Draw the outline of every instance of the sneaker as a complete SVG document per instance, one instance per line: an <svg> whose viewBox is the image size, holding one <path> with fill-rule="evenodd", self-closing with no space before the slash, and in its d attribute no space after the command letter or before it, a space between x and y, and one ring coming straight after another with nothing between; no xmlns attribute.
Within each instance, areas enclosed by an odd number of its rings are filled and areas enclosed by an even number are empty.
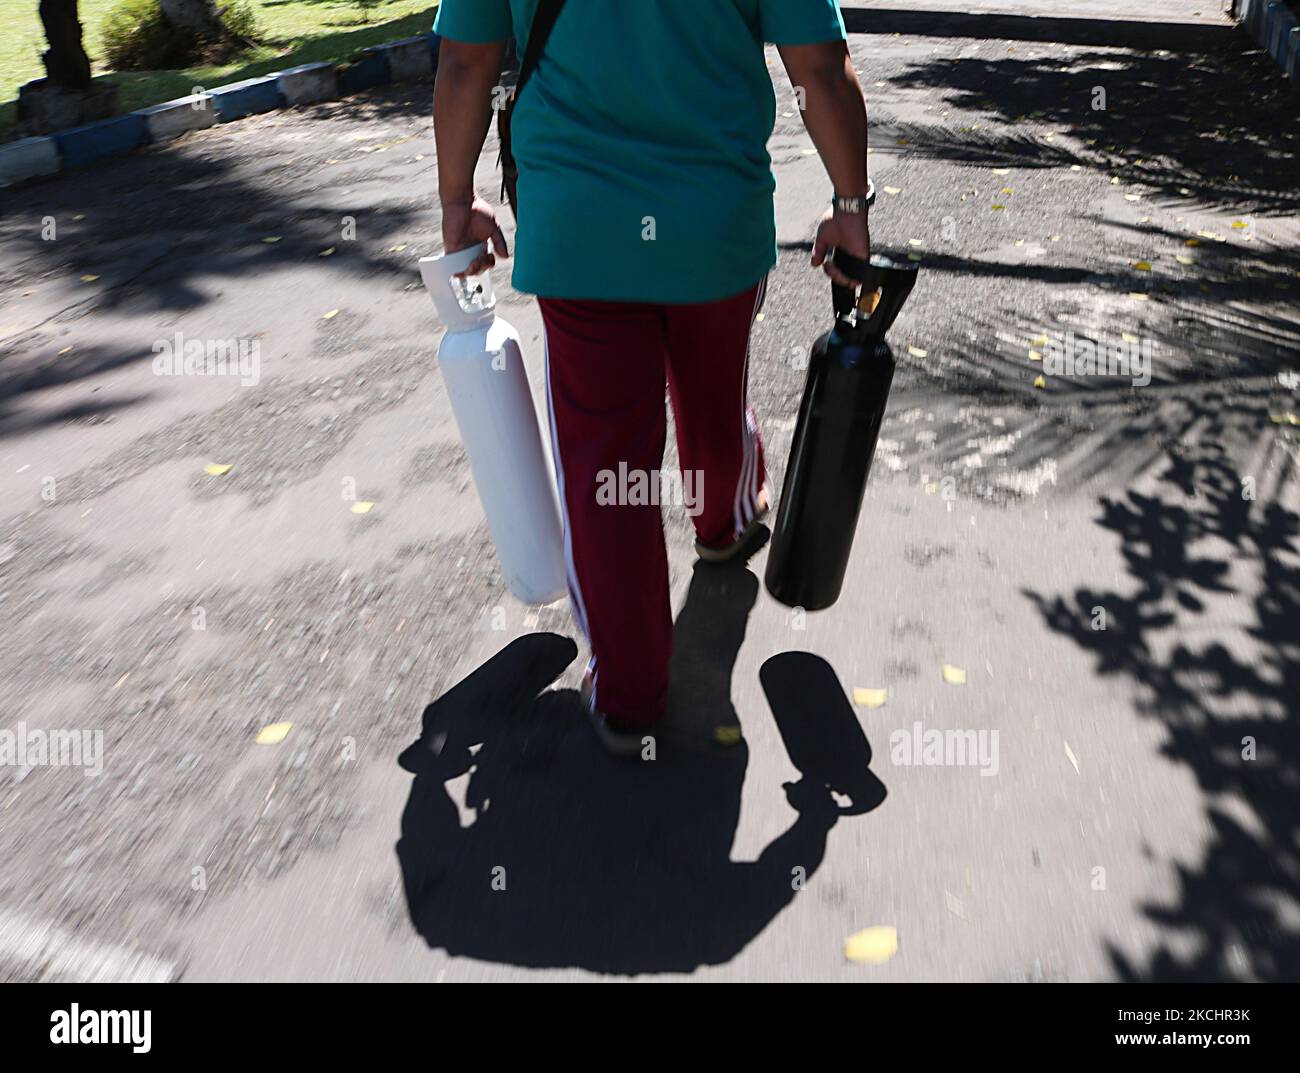
<svg viewBox="0 0 1300 1073"><path fill-rule="evenodd" d="M770 509L767 488L760 489L757 504L757 511L754 517L742 532L730 543L722 547L711 547L696 540L695 547L698 557L705 562L714 563L724 563L732 561L748 548L753 537L757 533Z"/></svg>
<svg viewBox="0 0 1300 1073"><path fill-rule="evenodd" d="M629 726L612 721L609 717L595 709L592 699L594 684L591 672L587 672L582 680L581 693L583 707L601 743L610 754L620 758L631 759L639 756L644 746L644 738L653 736L653 726Z"/></svg>

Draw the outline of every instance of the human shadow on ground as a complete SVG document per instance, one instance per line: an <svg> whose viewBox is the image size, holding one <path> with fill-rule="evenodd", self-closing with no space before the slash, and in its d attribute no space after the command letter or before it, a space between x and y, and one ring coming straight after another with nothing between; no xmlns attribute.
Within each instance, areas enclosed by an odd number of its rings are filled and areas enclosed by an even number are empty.
<svg viewBox="0 0 1300 1073"><path fill-rule="evenodd" d="M829 665L809 654L787 653L768 661L761 676L779 726L802 778L783 787L797 818L751 862L731 859L749 753L730 699L731 671L759 585L746 568L699 565L675 628L675 690L650 760L619 762L606 755L586 726L575 691L546 689L578 655L572 640L542 632L517 638L424 711L422 737L401 754L400 764L415 775L397 846L411 922L429 945L459 956L530 967L575 967L606 973L686 972L732 959L792 901L821 865L829 832L841 815L866 813L885 799L884 785L867 769L871 750ZM448 784L464 777L464 810L472 815L465 826ZM850 797L850 805L838 805L831 791ZM723 728L716 739L705 727Z"/></svg>

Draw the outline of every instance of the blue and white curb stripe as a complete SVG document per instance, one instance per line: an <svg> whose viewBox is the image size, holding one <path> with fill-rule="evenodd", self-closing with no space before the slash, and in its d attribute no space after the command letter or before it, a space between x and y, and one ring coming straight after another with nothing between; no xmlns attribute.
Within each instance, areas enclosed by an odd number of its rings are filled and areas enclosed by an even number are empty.
<svg viewBox="0 0 1300 1073"><path fill-rule="evenodd" d="M61 170L62 164L58 148L53 138L46 136L26 138L0 146L0 187L8 186L26 179L56 174Z"/></svg>
<svg viewBox="0 0 1300 1073"><path fill-rule="evenodd" d="M208 96L200 92L193 97L181 98L142 109L133 114L144 116L146 128L146 142L157 143L169 140L189 131L211 127L216 121L216 115Z"/></svg>
<svg viewBox="0 0 1300 1073"><path fill-rule="evenodd" d="M1281 0L1241 0L1238 11L1241 23L1278 64L1293 83L1300 88L1300 19Z"/></svg>
<svg viewBox="0 0 1300 1073"><path fill-rule="evenodd" d="M131 152L142 145L162 143L184 133L279 109L328 100L392 83L430 80L436 71L440 37L432 32L367 48L348 62L307 64L225 86L196 91L197 96L181 98L66 131L0 144L0 188L43 177Z"/></svg>

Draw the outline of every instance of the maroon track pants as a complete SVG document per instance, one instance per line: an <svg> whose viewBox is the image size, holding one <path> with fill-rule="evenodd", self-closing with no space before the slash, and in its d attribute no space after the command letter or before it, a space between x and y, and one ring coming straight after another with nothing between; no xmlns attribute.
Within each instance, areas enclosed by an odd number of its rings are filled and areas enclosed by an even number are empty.
<svg viewBox="0 0 1300 1073"><path fill-rule="evenodd" d="M551 434L564 523L572 615L590 642L595 707L622 723L640 726L659 720L666 706L672 627L668 572L660 505L681 503L691 514L698 539L707 545L726 546L753 520L766 476L757 420L746 399L750 331L765 294L766 278L744 292L716 302L683 305L539 299L546 333L547 389ZM661 474L666 432L665 383L673 405L681 476Z"/></svg>

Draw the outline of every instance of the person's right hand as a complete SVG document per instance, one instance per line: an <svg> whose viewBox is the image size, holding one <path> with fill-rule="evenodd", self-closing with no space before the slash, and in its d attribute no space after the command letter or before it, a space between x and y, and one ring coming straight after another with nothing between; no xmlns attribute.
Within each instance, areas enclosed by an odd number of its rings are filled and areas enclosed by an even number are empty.
<svg viewBox="0 0 1300 1073"><path fill-rule="evenodd" d="M813 248L811 262L812 267L822 267L824 272L835 283L846 286L855 287L861 284L861 280L852 280L834 266L833 259L830 255L833 249L842 248L852 255L866 261L870 258L870 243L868 214L842 214L830 209L820 223Z"/></svg>
<svg viewBox="0 0 1300 1073"><path fill-rule="evenodd" d="M509 252L503 232L497 222L492 205L476 195L471 201L442 201L442 227L445 253L451 254L486 241L490 245L460 276L476 275L494 266L497 256L509 257Z"/></svg>

